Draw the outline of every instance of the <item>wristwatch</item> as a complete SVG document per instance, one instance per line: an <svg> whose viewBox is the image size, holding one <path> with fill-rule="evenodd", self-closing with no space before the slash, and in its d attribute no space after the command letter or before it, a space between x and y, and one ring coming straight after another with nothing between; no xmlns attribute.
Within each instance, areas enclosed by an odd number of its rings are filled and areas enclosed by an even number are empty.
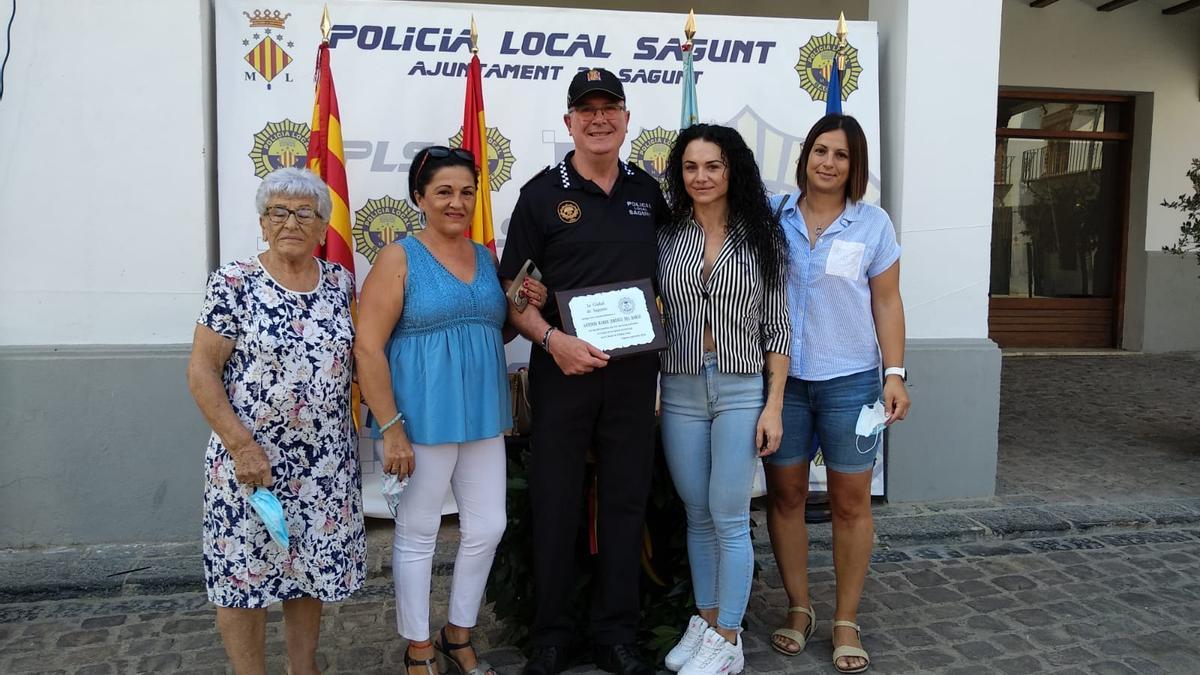
<svg viewBox="0 0 1200 675"><path fill-rule="evenodd" d="M907 382L907 370L903 367L889 367L884 370L884 376L885 378L891 375L898 375L903 382Z"/></svg>

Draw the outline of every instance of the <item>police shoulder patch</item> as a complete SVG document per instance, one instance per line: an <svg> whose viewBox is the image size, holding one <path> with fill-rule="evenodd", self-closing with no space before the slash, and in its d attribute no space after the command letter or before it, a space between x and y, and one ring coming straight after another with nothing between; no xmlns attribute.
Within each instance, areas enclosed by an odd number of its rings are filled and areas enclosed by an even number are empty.
<svg viewBox="0 0 1200 675"><path fill-rule="evenodd" d="M659 185L659 180L652 174L644 168L633 162L629 162L624 164L626 172L629 176L645 180L655 185Z"/></svg>
<svg viewBox="0 0 1200 675"><path fill-rule="evenodd" d="M539 178L545 175L550 171L552 167L551 165L548 165L541 170L537 172L530 178L521 186L520 190L523 191L533 183Z"/></svg>

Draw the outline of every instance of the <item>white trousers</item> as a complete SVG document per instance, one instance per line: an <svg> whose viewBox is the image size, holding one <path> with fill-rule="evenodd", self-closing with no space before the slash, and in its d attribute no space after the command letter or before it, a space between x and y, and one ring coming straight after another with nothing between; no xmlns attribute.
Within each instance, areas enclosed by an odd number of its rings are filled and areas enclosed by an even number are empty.
<svg viewBox="0 0 1200 675"><path fill-rule="evenodd" d="M455 563L448 610L448 621L457 626L470 628L475 626L496 548L506 527L506 458L503 436L459 444L424 445L414 444L415 468L408 485L400 496L395 523L393 565L398 633L407 640L422 641L430 639L429 610L432 564L441 518L441 509L448 485L452 489L458 507L461 539Z"/></svg>

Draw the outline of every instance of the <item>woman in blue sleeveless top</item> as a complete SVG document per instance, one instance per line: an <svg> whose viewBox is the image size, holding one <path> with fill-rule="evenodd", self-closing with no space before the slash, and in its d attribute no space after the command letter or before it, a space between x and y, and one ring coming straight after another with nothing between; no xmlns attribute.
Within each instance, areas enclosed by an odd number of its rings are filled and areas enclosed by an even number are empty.
<svg viewBox="0 0 1200 675"><path fill-rule="evenodd" d="M398 632L410 642L404 658L411 674L436 675L434 655L464 675L494 673L470 647L470 630L475 624L494 554L506 524L504 431L512 425L504 351L506 302L497 277L495 253L465 237L475 208L477 177L473 156L466 150L434 146L418 152L409 175L409 196L424 214L425 229L383 249L364 283L355 352L360 387L385 444L383 471L409 480L396 509L393 561ZM452 488L459 509L461 541L454 568L447 624L433 643L428 623L431 567L446 488ZM530 302L541 307L546 289L533 281L526 289Z"/></svg>

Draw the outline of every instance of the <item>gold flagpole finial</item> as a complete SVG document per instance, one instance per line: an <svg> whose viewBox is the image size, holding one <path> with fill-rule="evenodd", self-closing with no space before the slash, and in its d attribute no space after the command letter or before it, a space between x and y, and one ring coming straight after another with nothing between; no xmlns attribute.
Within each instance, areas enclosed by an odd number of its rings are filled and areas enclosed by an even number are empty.
<svg viewBox="0 0 1200 675"><path fill-rule="evenodd" d="M324 7L320 28L322 33L322 41L328 43L332 25L331 23L327 3Z"/></svg>
<svg viewBox="0 0 1200 675"><path fill-rule="evenodd" d="M687 42L690 43L696 33L696 26L694 10L689 10L688 18L684 30Z"/></svg>
<svg viewBox="0 0 1200 675"><path fill-rule="evenodd" d="M476 23L473 14L471 16L470 28L471 50L473 54L478 54L478 32Z"/></svg>

